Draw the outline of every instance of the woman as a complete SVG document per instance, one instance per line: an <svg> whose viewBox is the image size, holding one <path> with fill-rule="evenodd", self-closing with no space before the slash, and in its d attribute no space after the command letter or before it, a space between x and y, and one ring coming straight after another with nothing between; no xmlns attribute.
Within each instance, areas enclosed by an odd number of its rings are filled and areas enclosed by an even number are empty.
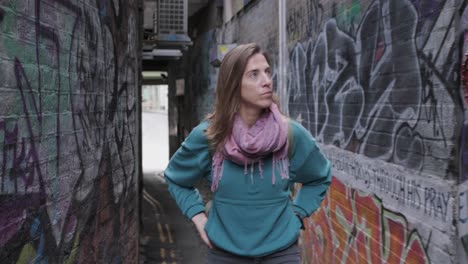
<svg viewBox="0 0 468 264"><path fill-rule="evenodd" d="M202 239L210 249L207 258L207 263L300 263L300 255L297 242L302 224L302 219L311 215L319 206L325 195L330 183L330 166L328 160L323 156L309 132L297 122L289 121L279 111L276 97L273 93L271 73L267 55L255 44L240 45L228 52L223 60L219 71L216 94L215 109L204 122L195 127L171 159L165 173L169 191L185 215L193 221ZM209 216L205 215L205 207L198 192L193 186L202 177L206 177L211 183L213 198ZM290 199L290 187L294 182L303 184L292 203ZM288 136L288 131L293 134Z"/></svg>

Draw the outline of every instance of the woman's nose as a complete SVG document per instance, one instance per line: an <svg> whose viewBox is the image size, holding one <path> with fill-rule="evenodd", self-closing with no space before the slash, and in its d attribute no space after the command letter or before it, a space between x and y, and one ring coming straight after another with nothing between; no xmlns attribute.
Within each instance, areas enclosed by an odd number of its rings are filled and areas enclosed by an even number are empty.
<svg viewBox="0 0 468 264"><path fill-rule="evenodd" d="M263 84L266 85L270 85L272 83L272 79L269 73L264 73L263 76Z"/></svg>

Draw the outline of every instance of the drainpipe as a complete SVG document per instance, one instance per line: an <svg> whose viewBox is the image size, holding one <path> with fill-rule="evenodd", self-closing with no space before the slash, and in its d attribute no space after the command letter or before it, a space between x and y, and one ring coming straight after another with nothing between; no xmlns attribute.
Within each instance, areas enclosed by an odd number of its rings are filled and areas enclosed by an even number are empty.
<svg viewBox="0 0 468 264"><path fill-rule="evenodd" d="M284 114L289 115L288 103L289 95L287 89L287 76L288 54L287 44L286 21L286 0L278 0L279 24L278 23L279 39L279 43L278 47L279 51L279 62L277 75L278 85L277 90L280 100L281 109Z"/></svg>
<svg viewBox="0 0 468 264"><path fill-rule="evenodd" d="M231 19L232 15L232 1L230 0L224 0L224 23L225 23Z"/></svg>

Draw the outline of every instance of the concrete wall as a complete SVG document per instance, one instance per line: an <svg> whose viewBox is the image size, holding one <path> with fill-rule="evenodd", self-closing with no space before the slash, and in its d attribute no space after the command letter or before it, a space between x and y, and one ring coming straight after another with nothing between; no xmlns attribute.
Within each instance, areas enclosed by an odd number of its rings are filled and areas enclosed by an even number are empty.
<svg viewBox="0 0 468 264"><path fill-rule="evenodd" d="M138 200L139 164L139 106L137 102L140 79L140 54L138 1L92 1L88 0L72 1L38 0L18 1L0 0L0 241L0 263L137 263L138 255L139 204Z"/></svg>
<svg viewBox="0 0 468 264"><path fill-rule="evenodd" d="M468 20L465 1L446 0L428 1L394 0L349 0L345 1L297 0L285 1L286 16L284 28L279 27L278 1L259 0L250 3L230 21L221 27L211 29L217 44L257 42L272 54L276 77L281 49L286 50L287 84L277 89L285 89L287 104L286 111L293 118L300 121L316 138L333 165L333 181L331 189L320 209L306 222L307 228L301 239L304 257L307 263L466 263L468 250L468 206L467 145L466 122L464 112L468 83L461 85L461 63L468 60L461 53L467 52ZM206 89L196 95L208 100L214 91ZM286 31L286 43L278 44L281 30ZM207 73L215 71L209 65ZM207 59L203 57L192 63Z"/></svg>

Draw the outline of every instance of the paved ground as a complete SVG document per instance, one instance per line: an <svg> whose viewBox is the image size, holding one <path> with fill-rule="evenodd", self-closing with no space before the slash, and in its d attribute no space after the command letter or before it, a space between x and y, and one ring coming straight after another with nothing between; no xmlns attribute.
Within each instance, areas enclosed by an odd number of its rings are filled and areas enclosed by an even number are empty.
<svg viewBox="0 0 468 264"><path fill-rule="evenodd" d="M192 264L204 263L205 254L207 249L203 244L195 228L188 219L184 217L168 192L161 173L157 176L146 174L145 179L142 203L142 226L140 236L140 263L156 263L179 264L183 263Z"/></svg>
<svg viewBox="0 0 468 264"><path fill-rule="evenodd" d="M189 220L184 217L167 190L167 186L164 181L162 173L168 162L168 154L167 115L159 113L143 113L143 163L144 179L142 199L142 226L140 236L140 263L193 264L204 263L205 254L207 249L203 244L195 228ZM201 182L197 187L199 188L201 193L209 193L206 183Z"/></svg>

